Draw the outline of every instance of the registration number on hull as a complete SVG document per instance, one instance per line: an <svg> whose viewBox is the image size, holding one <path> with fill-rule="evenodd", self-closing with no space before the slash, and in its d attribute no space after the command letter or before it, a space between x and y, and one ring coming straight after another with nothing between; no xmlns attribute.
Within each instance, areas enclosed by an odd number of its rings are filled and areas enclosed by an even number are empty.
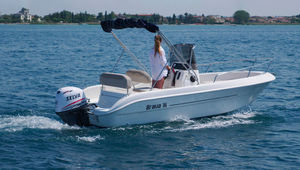
<svg viewBox="0 0 300 170"><path fill-rule="evenodd" d="M167 103L162 103L158 104L155 104L151 105L153 104L146 105L146 110L150 110L163 108L167 108Z"/></svg>

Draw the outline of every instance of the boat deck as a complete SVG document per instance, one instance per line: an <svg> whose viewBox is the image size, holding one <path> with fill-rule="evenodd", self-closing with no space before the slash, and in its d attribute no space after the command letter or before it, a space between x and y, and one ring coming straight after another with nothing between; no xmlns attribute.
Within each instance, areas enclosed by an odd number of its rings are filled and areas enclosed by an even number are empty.
<svg viewBox="0 0 300 170"><path fill-rule="evenodd" d="M134 83L129 89L111 86L103 85L105 86L99 85L92 86L85 89L84 90L86 97L90 99L90 103L98 103L99 99L101 96L102 91L104 92L102 95L113 97L113 98L118 99L122 98L122 97L134 94L152 91L154 91L165 90L163 89L151 88L151 84L149 83ZM199 74L200 84L207 84L216 83L222 81L226 81L244 78L251 77L265 73L263 72L251 72L248 76L248 71L240 71L238 72L229 72L211 73L207 73ZM170 86L172 87L168 87L168 89L171 88L178 88L174 86Z"/></svg>

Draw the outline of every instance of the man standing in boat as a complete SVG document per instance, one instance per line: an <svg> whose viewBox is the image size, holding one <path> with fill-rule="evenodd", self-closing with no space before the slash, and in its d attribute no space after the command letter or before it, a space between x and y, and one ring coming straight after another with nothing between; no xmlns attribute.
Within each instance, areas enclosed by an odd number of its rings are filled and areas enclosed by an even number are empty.
<svg viewBox="0 0 300 170"><path fill-rule="evenodd" d="M167 64L167 61L165 56L165 52L163 48L161 46L162 38L158 35L156 35L154 39L155 44L150 53L149 59L150 57L150 63L152 75L152 86L155 84L154 88L158 88L162 89L164 84L164 80L168 73L168 70L170 70L170 68Z"/></svg>

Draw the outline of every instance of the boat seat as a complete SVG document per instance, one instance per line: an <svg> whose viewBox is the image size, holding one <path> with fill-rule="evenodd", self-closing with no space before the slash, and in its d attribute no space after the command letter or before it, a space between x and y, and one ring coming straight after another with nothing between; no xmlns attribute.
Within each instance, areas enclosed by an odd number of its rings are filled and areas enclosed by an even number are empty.
<svg viewBox="0 0 300 170"><path fill-rule="evenodd" d="M124 74L112 73L107 73L109 72L101 74L100 78L100 82L102 85L102 89L104 85L105 86L117 87L115 88L109 88L111 89L115 89L117 92L118 88L125 89L127 90L127 94L129 93L131 88L133 87L132 82L130 77Z"/></svg>
<svg viewBox="0 0 300 170"><path fill-rule="evenodd" d="M146 91L150 89L151 87L152 82L152 78L150 76L147 72L141 70L129 69L126 73L127 76L131 78L134 90L135 91Z"/></svg>

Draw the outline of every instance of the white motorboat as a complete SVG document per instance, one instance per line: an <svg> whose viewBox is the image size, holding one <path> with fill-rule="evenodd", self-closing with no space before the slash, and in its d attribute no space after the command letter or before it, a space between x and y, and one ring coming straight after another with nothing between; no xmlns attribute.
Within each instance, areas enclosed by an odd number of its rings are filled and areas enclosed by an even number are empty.
<svg viewBox="0 0 300 170"><path fill-rule="evenodd" d="M147 72L143 70L130 69L125 74L115 73L104 73L100 75L100 84L89 87L82 90L75 87L65 87L58 90L56 96L56 112L62 119L62 120L70 125L108 127L114 127L126 125L139 124L173 120L177 117L183 117L191 119L217 115L222 114L236 110L251 103L266 86L275 79L274 75L265 71L253 71L254 65L242 69L225 72L213 72L199 73L196 63L193 44L180 44L172 45L157 26L146 22L142 20L137 20L118 19L114 21L105 21L100 23L105 32L112 33L121 45L134 59L143 68L145 68L112 31L112 29L133 28L131 27L145 28L149 31L160 35L168 46L170 51L169 60L169 64L173 67L165 81L164 88L160 89L153 88L151 78ZM270 60L261 64L271 63Z"/></svg>

